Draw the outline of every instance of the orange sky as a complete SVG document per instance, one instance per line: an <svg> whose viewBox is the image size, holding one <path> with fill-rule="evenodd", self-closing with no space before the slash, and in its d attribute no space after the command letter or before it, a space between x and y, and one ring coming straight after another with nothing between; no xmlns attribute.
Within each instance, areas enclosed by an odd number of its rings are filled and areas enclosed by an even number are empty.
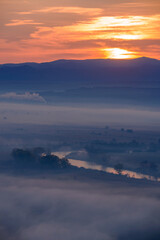
<svg viewBox="0 0 160 240"><path fill-rule="evenodd" d="M98 0L7 0L0 0L0 63L17 62L26 62L30 61L35 62L50 61L58 59L75 59L98 58L119 58L123 59L144 56L160 59L160 0Z"/></svg>

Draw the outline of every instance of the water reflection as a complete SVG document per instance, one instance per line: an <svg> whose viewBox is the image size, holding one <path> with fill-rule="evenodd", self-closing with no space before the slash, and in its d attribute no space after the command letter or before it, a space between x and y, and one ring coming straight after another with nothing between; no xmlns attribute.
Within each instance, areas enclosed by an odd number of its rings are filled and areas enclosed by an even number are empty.
<svg viewBox="0 0 160 240"><path fill-rule="evenodd" d="M108 172L106 173L118 174L116 170L114 168L108 167L106 168L101 165L96 165L98 164L91 163L84 161L72 159L68 159L71 165L78 167L82 167L86 169L90 169L102 171ZM130 178L141 179L145 179L153 181L160 181L160 178L155 179L157 178L154 177L149 175L139 173L132 171L127 170L123 170L121 173L121 175L124 175ZM62 158L68 155L71 152L55 152L51 154L54 154L58 156L58 157Z"/></svg>
<svg viewBox="0 0 160 240"><path fill-rule="evenodd" d="M79 167L83 167L87 169L99 170L104 171L108 173L118 174L116 170L115 169L110 167L104 168L103 166L94 164L91 164L87 162L78 160L70 159L69 158L69 162L74 166ZM123 170L121 174L121 175L125 175L130 178L141 179L146 179L154 181L160 181L160 178L156 179L155 178L155 177L144 174L133 172L135 171Z"/></svg>

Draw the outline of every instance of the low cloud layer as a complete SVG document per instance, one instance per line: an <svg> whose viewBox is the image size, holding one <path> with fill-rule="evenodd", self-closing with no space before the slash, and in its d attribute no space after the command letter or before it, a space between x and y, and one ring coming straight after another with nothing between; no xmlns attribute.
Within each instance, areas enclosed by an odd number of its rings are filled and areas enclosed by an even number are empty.
<svg viewBox="0 0 160 240"><path fill-rule="evenodd" d="M92 240L136 240L158 240L160 235L159 225L160 223L160 202L156 188L143 190L138 187L133 189L133 187L124 189L120 187L118 189L108 184L100 185L96 184L75 182L50 180L30 179L6 177L0 176L1 183L0 188L1 193L0 204L0 238L7 240L57 240L61 239L72 240L79 240L83 239ZM148 192L152 193L150 198Z"/></svg>
<svg viewBox="0 0 160 240"><path fill-rule="evenodd" d="M45 104L40 105L36 104L30 104L8 103L5 102L0 104L0 113L3 118L0 118L0 123L4 123L29 124L41 124L54 125L52 124L61 125L66 125L70 124L77 125L102 126L106 126L106 124L113 127L118 126L128 128L132 127L137 128L145 129L146 127L150 129L159 128L160 126L160 113L157 111L152 111L143 109L125 108L116 108L106 107L98 108L98 104L96 107L92 105L89 107L62 106L49 105ZM38 95L34 96L29 94L29 97L27 94L27 98L32 99L42 98Z"/></svg>
<svg viewBox="0 0 160 240"><path fill-rule="evenodd" d="M0 95L0 99L12 100L25 101L43 102L45 102L45 100L41 95L40 97L39 93L34 93L26 92L22 94L19 94L15 92L7 92L9 93L5 93Z"/></svg>

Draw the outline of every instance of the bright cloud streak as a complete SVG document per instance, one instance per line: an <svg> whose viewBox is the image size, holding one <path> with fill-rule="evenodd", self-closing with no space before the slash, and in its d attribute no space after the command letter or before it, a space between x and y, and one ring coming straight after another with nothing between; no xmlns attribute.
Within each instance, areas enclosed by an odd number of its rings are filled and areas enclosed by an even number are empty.
<svg viewBox="0 0 160 240"><path fill-rule="evenodd" d="M4 25L9 26L13 26L28 25L40 25L44 23L39 23L35 22L32 20L11 20L11 22Z"/></svg>
<svg viewBox="0 0 160 240"><path fill-rule="evenodd" d="M100 15L102 13L102 9L98 8L90 8L74 7L51 7L47 8L36 10L25 12L18 12L18 14L23 15L33 14L40 13L65 13L84 14L88 14L92 16L96 15Z"/></svg>
<svg viewBox="0 0 160 240"><path fill-rule="evenodd" d="M139 16L128 16L128 18L122 16L118 17L100 17L93 20L87 23L81 23L70 27L71 30L76 31L91 31L89 32L96 31L103 31L112 30L113 33L117 32L117 30L122 31L137 31L137 27L141 30L141 34L149 28L150 31L150 26L155 25L160 23L160 15L156 16L145 17ZM125 38L128 39L130 38Z"/></svg>
<svg viewBox="0 0 160 240"><path fill-rule="evenodd" d="M56 38L61 40L65 35L65 40L76 41L80 40L97 39L121 39L130 40L150 38L151 39L156 37L150 26L152 25L154 21L158 21L160 16L154 17L150 17L146 18L138 16L129 16L128 18L124 18L122 17L100 17L93 20L87 23L81 22L83 23L78 23L74 25L49 28L45 27L40 27L32 34L32 38L43 38L52 40L54 34L54 39Z"/></svg>
<svg viewBox="0 0 160 240"><path fill-rule="evenodd" d="M136 34L118 34L120 35L115 35L114 38L117 39L121 39L132 40L143 39L144 37L144 35L138 34L140 35Z"/></svg>

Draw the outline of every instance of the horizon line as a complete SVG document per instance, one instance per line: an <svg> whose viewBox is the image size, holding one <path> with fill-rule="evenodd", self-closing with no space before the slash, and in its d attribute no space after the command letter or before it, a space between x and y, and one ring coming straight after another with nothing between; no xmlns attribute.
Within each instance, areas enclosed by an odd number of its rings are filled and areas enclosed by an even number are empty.
<svg viewBox="0 0 160 240"><path fill-rule="evenodd" d="M132 58L127 58L123 59L119 58L115 59L117 58L90 58L86 59L88 58L84 59L69 59L65 58L67 59L60 58L62 59L58 59L51 61L33 62L27 61L29 62L23 62L11 63L13 62L0 63L0 67L2 65L13 65L28 64L36 64L51 63L61 61L82 61L97 60L103 60L118 61L129 61L141 59L148 59L153 60L160 61L160 59L147 57L143 56L142 57Z"/></svg>

